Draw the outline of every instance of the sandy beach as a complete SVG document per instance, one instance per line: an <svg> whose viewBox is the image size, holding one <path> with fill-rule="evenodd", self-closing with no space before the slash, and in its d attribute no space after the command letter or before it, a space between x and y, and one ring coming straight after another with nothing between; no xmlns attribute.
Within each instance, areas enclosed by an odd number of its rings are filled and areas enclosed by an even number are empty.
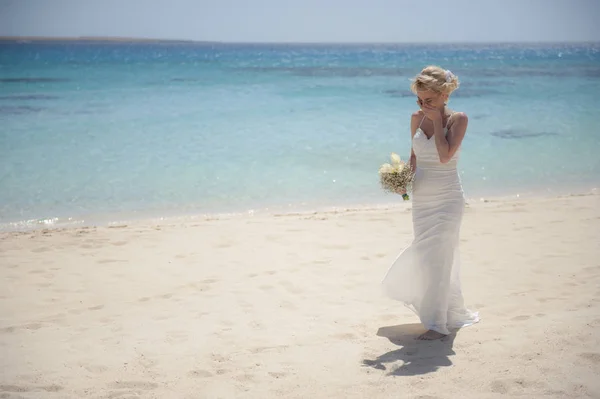
<svg viewBox="0 0 600 399"><path fill-rule="evenodd" d="M401 207L296 214L208 218L186 221L0 233L0 398L421 398L600 398L600 194L555 198L472 202L466 210L461 238L463 287L467 306L480 312L483 321L439 342L419 342L414 339L422 330L414 313L383 296L379 284L391 262L412 239L411 210Z"/></svg>

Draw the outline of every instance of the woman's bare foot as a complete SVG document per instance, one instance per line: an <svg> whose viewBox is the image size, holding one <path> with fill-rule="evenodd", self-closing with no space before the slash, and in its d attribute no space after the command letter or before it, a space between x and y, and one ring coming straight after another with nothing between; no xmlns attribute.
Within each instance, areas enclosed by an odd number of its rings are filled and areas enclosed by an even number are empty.
<svg viewBox="0 0 600 399"><path fill-rule="evenodd" d="M428 331L424 333L417 338L419 340L435 340L440 339L446 336L445 334L442 334L433 330L428 330Z"/></svg>

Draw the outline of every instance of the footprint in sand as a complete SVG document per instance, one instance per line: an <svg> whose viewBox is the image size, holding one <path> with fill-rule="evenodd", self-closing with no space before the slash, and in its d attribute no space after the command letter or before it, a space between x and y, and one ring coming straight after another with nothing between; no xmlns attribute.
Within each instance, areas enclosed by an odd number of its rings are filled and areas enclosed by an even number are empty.
<svg viewBox="0 0 600 399"><path fill-rule="evenodd" d="M35 285L38 287L43 288L48 288L52 286L52 283L39 283Z"/></svg>
<svg viewBox="0 0 600 399"><path fill-rule="evenodd" d="M194 378L207 378L212 377L213 374L208 371L204 370L193 370L187 373L188 378L189 377Z"/></svg>
<svg viewBox="0 0 600 399"><path fill-rule="evenodd" d="M223 320L219 323L223 326L226 327L230 327L234 326L234 323L228 320Z"/></svg>
<svg viewBox="0 0 600 399"><path fill-rule="evenodd" d="M242 300L238 300L238 305L242 308L247 311L254 309L254 306L250 303L246 301Z"/></svg>
<svg viewBox="0 0 600 399"><path fill-rule="evenodd" d="M211 289L213 284L218 282L218 280L212 279L206 279L201 281L190 283L182 287L188 287L201 292L206 291Z"/></svg>
<svg viewBox="0 0 600 399"><path fill-rule="evenodd" d="M82 313L85 311L81 309L71 309L67 311L69 312L67 313L77 315Z"/></svg>
<svg viewBox="0 0 600 399"><path fill-rule="evenodd" d="M311 263L314 264L328 264L332 261L328 260L315 260Z"/></svg>
<svg viewBox="0 0 600 399"><path fill-rule="evenodd" d="M578 356L595 364L596 365L600 365L600 353L596 353L589 352L585 353L580 353Z"/></svg>
<svg viewBox="0 0 600 399"><path fill-rule="evenodd" d="M278 235L266 235L265 238L270 241L276 241L276 242L280 240L282 238Z"/></svg>
<svg viewBox="0 0 600 399"><path fill-rule="evenodd" d="M504 381L498 380L496 380L491 383L491 387L490 387L492 392L502 394L507 394L509 391L509 386Z"/></svg>
<svg viewBox="0 0 600 399"><path fill-rule="evenodd" d="M288 374L284 372L268 372L268 374L272 377L277 379L286 377Z"/></svg>
<svg viewBox="0 0 600 399"><path fill-rule="evenodd" d="M242 373L233 377L233 379L239 382L251 383L255 381L255 377L251 374L246 373L248 372L242 371Z"/></svg>
<svg viewBox="0 0 600 399"><path fill-rule="evenodd" d="M282 286L289 292L293 294L300 294L304 291L303 290L295 286L290 282L286 281L284 281L280 282L281 287Z"/></svg>
<svg viewBox="0 0 600 399"><path fill-rule="evenodd" d="M41 253L50 251L51 249L47 247L39 247L41 248L36 248L31 250L31 252L37 253Z"/></svg>
<svg viewBox="0 0 600 399"><path fill-rule="evenodd" d="M38 270L40 269L36 270L29 271L29 274L41 274L45 273L45 270Z"/></svg>
<svg viewBox="0 0 600 399"><path fill-rule="evenodd" d="M546 384L542 382L538 382L521 378L516 379L494 380L491 384L491 389L493 393L507 394L515 390L519 391L524 389L535 388L541 389L546 387Z"/></svg>
<svg viewBox="0 0 600 399"><path fill-rule="evenodd" d="M226 362L229 360L228 358L216 353L212 353L214 354L211 354L211 359L216 362L219 363Z"/></svg>
<svg viewBox="0 0 600 399"><path fill-rule="evenodd" d="M595 273L593 274L600 272L600 266L592 266L590 267L586 267L582 269L583 272L590 273Z"/></svg>
<svg viewBox="0 0 600 399"><path fill-rule="evenodd" d="M132 399L141 397L145 397L144 391L154 390L158 385L154 383L146 382L117 382L110 385L112 391L108 392L107 398L112 399Z"/></svg>
<svg viewBox="0 0 600 399"><path fill-rule="evenodd" d="M152 382L138 381L116 381L116 382L109 384L109 388L116 389L124 389L145 390L150 390L158 388L158 384Z"/></svg>
<svg viewBox="0 0 600 399"><path fill-rule="evenodd" d="M248 351L253 354L258 354L266 351L275 350L275 351L285 349L289 347L286 345L281 345L279 346L263 346L252 348ZM282 364L282 365L286 365L291 366L291 365L283 363Z"/></svg>
<svg viewBox="0 0 600 399"><path fill-rule="evenodd" d="M81 365L81 367L85 368L88 372L96 374L100 374L105 372L109 370L108 367L100 365Z"/></svg>
<svg viewBox="0 0 600 399"><path fill-rule="evenodd" d="M23 393L27 392L40 391L40 390L48 392L58 392L64 389L63 387L55 384L45 386L35 386L13 385L0 385L0 392L9 393Z"/></svg>
<svg viewBox="0 0 600 399"><path fill-rule="evenodd" d="M200 319L209 314L208 312L200 312L198 313L197 313L195 318L198 319Z"/></svg>
<svg viewBox="0 0 600 399"><path fill-rule="evenodd" d="M166 337L166 341L170 343L179 343L188 341L189 336L188 332L184 331L169 331Z"/></svg>
<svg viewBox="0 0 600 399"><path fill-rule="evenodd" d="M537 298L537 301L541 303L545 303L549 301L547 300L552 300L552 298Z"/></svg>
<svg viewBox="0 0 600 399"><path fill-rule="evenodd" d="M22 326L22 327L29 330L37 330L43 327L44 326L40 323L31 323L27 324Z"/></svg>
<svg viewBox="0 0 600 399"><path fill-rule="evenodd" d="M292 302L288 301L282 301L279 306L282 308L290 310L295 310L298 308Z"/></svg>
<svg viewBox="0 0 600 399"><path fill-rule="evenodd" d="M248 323L248 327L253 330L259 330L264 329L264 325L261 323L257 321L252 321Z"/></svg>

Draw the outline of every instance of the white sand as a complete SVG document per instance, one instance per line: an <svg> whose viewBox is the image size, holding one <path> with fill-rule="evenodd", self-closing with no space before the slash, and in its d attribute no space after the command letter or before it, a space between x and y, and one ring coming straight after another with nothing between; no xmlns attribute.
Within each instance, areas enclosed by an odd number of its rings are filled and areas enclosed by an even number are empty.
<svg viewBox="0 0 600 399"><path fill-rule="evenodd" d="M462 232L463 284L467 305L481 312L481 322L442 342L416 342L413 337L422 331L417 318L407 309L381 295L379 283L392 260L412 238L411 213L400 209L368 210L301 215L240 217L153 226L133 225L117 228L84 228L0 234L0 398L514 398L600 398L600 195L585 195L565 198L477 203L468 207Z"/></svg>

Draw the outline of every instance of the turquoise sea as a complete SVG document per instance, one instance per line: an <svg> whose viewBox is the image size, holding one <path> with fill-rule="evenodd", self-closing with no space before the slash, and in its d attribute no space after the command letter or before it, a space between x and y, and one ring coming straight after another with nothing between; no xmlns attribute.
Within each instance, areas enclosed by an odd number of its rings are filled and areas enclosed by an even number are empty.
<svg viewBox="0 0 600 399"><path fill-rule="evenodd" d="M169 42L112 42L70 41L22 42L0 41L0 229L233 212L288 211L401 202L401 198L381 192L376 171L393 150L406 158L410 150L409 119L417 104L409 88L410 78L427 64L438 64L458 74L462 86L451 98L450 107L468 113L470 122L459 165L467 199L488 196L539 195L589 191L600 184L600 114L598 110L600 86L600 44L518 44L436 45L232 44Z"/></svg>

